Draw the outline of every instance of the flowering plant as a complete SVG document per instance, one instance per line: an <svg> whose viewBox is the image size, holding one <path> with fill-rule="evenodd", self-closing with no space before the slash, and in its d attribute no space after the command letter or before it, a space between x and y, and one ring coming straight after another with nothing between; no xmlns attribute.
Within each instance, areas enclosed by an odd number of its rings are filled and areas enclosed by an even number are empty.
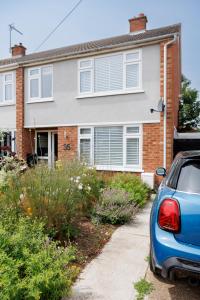
<svg viewBox="0 0 200 300"><path fill-rule="evenodd" d="M72 161L62 162L54 168L49 169L47 165L39 165L32 169L27 170L22 176L17 176L10 178L10 182L9 186L4 193L4 198L8 198L7 203L10 202L11 194L15 193L14 199L12 203L19 206L25 214L33 218L41 218L45 220L47 228L60 235L66 234L66 228L80 218L80 216L89 214L100 195L101 182L96 171L88 168L77 160Z"/></svg>

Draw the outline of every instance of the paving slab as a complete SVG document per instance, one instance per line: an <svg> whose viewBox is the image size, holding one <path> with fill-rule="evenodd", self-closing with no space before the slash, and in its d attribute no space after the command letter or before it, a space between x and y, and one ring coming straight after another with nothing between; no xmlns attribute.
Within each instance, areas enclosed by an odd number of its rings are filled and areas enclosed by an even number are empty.
<svg viewBox="0 0 200 300"><path fill-rule="evenodd" d="M133 284L145 276L148 267L148 263L145 259L149 253L149 219L151 204L150 202L143 210L139 212L135 218L130 224L119 227L114 233L110 241L105 246L101 254L90 263L86 267L80 275L73 288L71 297L64 299L73 300L135 300L135 292Z"/></svg>

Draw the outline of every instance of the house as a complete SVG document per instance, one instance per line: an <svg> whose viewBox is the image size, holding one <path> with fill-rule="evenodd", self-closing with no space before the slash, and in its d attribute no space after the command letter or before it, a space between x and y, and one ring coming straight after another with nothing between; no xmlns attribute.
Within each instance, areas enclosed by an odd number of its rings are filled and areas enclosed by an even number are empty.
<svg viewBox="0 0 200 300"><path fill-rule="evenodd" d="M28 153L37 153L39 159L47 162L50 166L54 164L55 160L65 158L70 159L78 155L82 157L91 165L95 165L98 170L111 171L127 171L142 174L143 178L153 175L157 166L164 166L169 168L173 158L173 145L174 129L177 125L181 75L181 25L177 24L165 27L150 30L146 30L147 18L144 14L140 15L129 20L130 30L128 34L104 39L26 55L26 49L22 44L16 45L12 48L12 58L0 60L0 129L8 131L6 137L2 143L11 145L13 150L17 152L18 156L26 159ZM159 101L161 105L157 108Z"/></svg>

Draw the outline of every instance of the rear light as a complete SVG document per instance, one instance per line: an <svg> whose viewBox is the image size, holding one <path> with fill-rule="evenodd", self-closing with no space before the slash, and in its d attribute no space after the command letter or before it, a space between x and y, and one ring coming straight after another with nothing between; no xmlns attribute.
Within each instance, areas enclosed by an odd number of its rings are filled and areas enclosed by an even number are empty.
<svg viewBox="0 0 200 300"><path fill-rule="evenodd" d="M158 218L158 223L161 228L161 229L173 232L178 232L180 229L180 210L178 201L177 200L168 198L164 200L163 201L160 206Z"/></svg>

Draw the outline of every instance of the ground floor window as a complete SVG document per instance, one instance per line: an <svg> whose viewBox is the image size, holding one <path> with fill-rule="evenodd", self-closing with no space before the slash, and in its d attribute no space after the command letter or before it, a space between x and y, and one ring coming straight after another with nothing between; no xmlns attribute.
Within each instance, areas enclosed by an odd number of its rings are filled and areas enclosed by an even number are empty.
<svg viewBox="0 0 200 300"><path fill-rule="evenodd" d="M141 169L141 158L142 129L141 125L128 125L126 126L114 126L80 127L79 130L79 150L80 158L86 162L90 165L95 165L99 169L111 170L136 169Z"/></svg>
<svg viewBox="0 0 200 300"><path fill-rule="evenodd" d="M1 131L0 138L0 157L6 156L10 155L11 152L16 152L16 146L15 139L16 132L14 131Z"/></svg>

